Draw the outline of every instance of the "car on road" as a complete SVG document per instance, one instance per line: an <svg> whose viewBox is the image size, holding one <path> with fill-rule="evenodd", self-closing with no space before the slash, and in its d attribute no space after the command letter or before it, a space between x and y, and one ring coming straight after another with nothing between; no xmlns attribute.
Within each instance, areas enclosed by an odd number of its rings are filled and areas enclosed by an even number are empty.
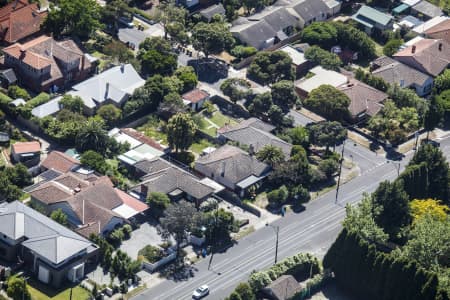
<svg viewBox="0 0 450 300"><path fill-rule="evenodd" d="M209 293L209 289L208 285L202 285L193 292L192 298L195 299L200 299L208 295Z"/></svg>

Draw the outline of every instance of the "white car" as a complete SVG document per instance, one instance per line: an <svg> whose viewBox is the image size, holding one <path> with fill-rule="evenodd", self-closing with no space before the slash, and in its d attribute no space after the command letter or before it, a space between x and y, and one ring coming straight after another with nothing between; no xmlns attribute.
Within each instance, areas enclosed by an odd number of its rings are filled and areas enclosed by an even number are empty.
<svg viewBox="0 0 450 300"><path fill-rule="evenodd" d="M209 289L208 285L202 285L193 292L192 298L195 299L200 299L208 295L209 293Z"/></svg>

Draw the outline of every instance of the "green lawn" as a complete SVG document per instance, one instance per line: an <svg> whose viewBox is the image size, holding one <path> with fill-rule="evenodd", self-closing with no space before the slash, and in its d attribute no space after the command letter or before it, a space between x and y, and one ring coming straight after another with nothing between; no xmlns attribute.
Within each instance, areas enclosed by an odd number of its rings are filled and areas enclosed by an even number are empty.
<svg viewBox="0 0 450 300"><path fill-rule="evenodd" d="M30 292L32 300L68 300L70 296L70 287L66 287L63 289L54 290L45 285L41 284L35 280L30 280L30 284L27 285L28 289ZM72 290L72 299L81 300L85 300L89 299L90 293L84 289L79 286L75 286Z"/></svg>
<svg viewBox="0 0 450 300"><path fill-rule="evenodd" d="M215 145L205 139L201 139L193 143L189 149L191 151L198 154L201 154L203 150L204 149Z"/></svg>
<svg viewBox="0 0 450 300"><path fill-rule="evenodd" d="M236 120L227 116L223 115L220 111L215 111L212 116L208 118L201 113L199 114L202 118L200 124L200 130L209 135L213 137L215 137L217 133L217 129L222 127L228 124L234 125L238 124ZM216 125L216 126L207 121L207 119Z"/></svg>
<svg viewBox="0 0 450 300"><path fill-rule="evenodd" d="M164 121L160 121L155 118L150 118L148 122L141 126L137 128L137 130L143 132L146 136L150 137L163 144L166 145L168 144L167 139L167 134L159 130L159 128L162 125L159 123Z"/></svg>

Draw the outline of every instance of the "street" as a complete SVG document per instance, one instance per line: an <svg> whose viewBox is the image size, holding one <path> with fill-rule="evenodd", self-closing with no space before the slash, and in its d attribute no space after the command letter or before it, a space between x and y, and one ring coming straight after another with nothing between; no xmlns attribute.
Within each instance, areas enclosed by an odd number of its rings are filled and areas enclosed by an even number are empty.
<svg viewBox="0 0 450 300"><path fill-rule="evenodd" d="M379 158L385 162L378 165L378 157L374 154L376 160L375 165L353 180L341 186L337 205L335 199L336 194L334 190L305 205L307 209L299 214L291 213L271 224L280 227L278 261L299 252L309 252L320 257L324 255L338 234L341 228L341 223L345 215L345 205L357 203L361 198L363 192L373 192L381 181L395 179L397 175L397 167L392 163L386 163L386 158ZM223 299L228 296L237 284L247 279L252 270L259 270L267 268L274 263L275 245L275 234L272 227L265 227L239 240L235 246L229 249L225 253L215 254L210 270L208 271L209 256L193 266L195 269L193 277L183 281L166 280L132 299L138 300L149 299L191 299L192 291L203 284L208 284L212 293L205 299ZM446 138L441 141L441 148L449 160L450 154L450 138ZM410 151L400 163L401 170L414 154ZM357 150L353 149L352 153L368 155Z"/></svg>

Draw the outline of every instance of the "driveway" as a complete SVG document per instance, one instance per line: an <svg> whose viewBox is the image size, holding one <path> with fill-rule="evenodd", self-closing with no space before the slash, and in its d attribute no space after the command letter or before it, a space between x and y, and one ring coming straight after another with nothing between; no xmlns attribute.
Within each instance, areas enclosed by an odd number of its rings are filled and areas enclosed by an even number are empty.
<svg viewBox="0 0 450 300"><path fill-rule="evenodd" d="M136 48L135 49L137 50L139 46L146 38L152 36L147 33L143 31L141 31L135 28L120 28L118 32L118 36L119 40L125 43L127 43L134 44Z"/></svg>
<svg viewBox="0 0 450 300"><path fill-rule="evenodd" d="M156 246L162 243L163 241L161 237L158 233L156 227L153 223L147 222L143 222L140 227L132 232L130 239L123 241L120 247L120 249L128 254L131 258L136 259L138 255L138 251L145 246L150 244Z"/></svg>

